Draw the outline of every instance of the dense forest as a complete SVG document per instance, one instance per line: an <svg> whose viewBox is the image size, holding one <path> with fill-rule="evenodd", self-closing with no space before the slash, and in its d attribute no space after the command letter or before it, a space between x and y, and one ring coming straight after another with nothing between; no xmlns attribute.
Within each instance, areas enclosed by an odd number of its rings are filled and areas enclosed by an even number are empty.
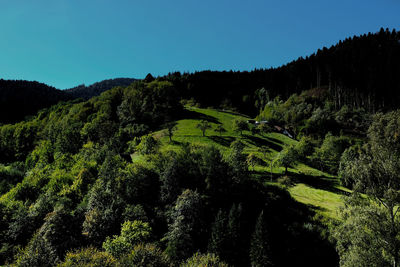
<svg viewBox="0 0 400 267"><path fill-rule="evenodd" d="M92 97L100 95L103 92L112 89L113 87L122 86L127 86L131 84L135 81L135 79L129 78L118 78L114 79L110 79L101 81L88 86L82 85L77 86L73 88L64 90L66 92L70 95L71 95L75 98L82 98L86 100L90 99Z"/></svg>
<svg viewBox="0 0 400 267"><path fill-rule="evenodd" d="M399 266L400 252L400 227L398 211L400 204L400 145L400 113L398 104L400 81L400 33L383 29L377 33L347 39L336 45L278 68L248 72L219 72L175 73L155 78L149 75L143 80L118 79L101 82L88 87L80 86L65 92L34 82L0 80L1 99L14 111L18 102L19 114L2 113L0 132L0 264L16 266ZM44 95L42 104L35 106L27 100Z"/></svg>
<svg viewBox="0 0 400 267"><path fill-rule="evenodd" d="M6 80L0 79L0 123L7 123L16 122L22 120L29 115L33 115L41 109L49 107L56 104L60 101L65 101L73 99L69 95L62 91L38 82L18 81Z"/></svg>
<svg viewBox="0 0 400 267"><path fill-rule="evenodd" d="M398 74L400 70L400 32L381 29L379 33L370 33L346 39L328 48L324 47L313 54L304 58L300 58L281 67L269 69L257 69L250 72L230 72L205 71L188 74L172 73L164 78L174 83L181 90L184 97L189 99L193 98L200 104L204 106L220 106L228 108L235 108L244 113L254 115L263 108L268 100L278 96L284 99L295 93L299 94L303 91L314 88L327 88L334 104L338 110L344 105L356 108L363 107L369 111L388 110L399 107L399 102L400 79ZM211 100L208 95L214 95Z"/></svg>

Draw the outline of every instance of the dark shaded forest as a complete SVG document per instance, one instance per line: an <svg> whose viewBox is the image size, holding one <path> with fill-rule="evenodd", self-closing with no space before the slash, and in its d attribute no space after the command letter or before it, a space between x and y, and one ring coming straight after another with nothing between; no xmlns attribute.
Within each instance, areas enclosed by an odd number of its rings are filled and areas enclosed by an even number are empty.
<svg viewBox="0 0 400 267"><path fill-rule="evenodd" d="M279 96L284 100L293 94L314 88L327 88L337 110L346 105L356 109L362 107L369 111L374 112L379 110L386 111L399 107L400 75L400 32L382 29L377 33L370 33L359 36L348 38L329 48L324 47L313 54L304 58L300 58L281 67L269 69L257 69L250 72L242 72L226 71L222 72L212 71L205 71L188 74L172 73L164 78L172 82L182 93L182 97L189 99L193 98L196 102L205 107L210 106L217 107L234 108L246 114L255 115L262 109L269 100Z"/></svg>
<svg viewBox="0 0 400 267"><path fill-rule="evenodd" d="M91 98L92 97L100 95L103 92L112 89L113 87L122 86L127 86L134 82L137 79L127 78L117 78L115 79L110 79L101 81L88 86L82 85L77 86L73 88L64 90L66 92L74 98L81 98L87 100Z"/></svg>

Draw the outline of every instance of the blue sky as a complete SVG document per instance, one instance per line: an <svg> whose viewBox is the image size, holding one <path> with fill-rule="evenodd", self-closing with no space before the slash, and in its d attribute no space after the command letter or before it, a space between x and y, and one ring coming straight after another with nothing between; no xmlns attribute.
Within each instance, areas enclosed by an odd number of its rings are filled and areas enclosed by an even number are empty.
<svg viewBox="0 0 400 267"><path fill-rule="evenodd" d="M282 65L301 56L306 56L325 46L329 47L345 37L378 31L381 27L400 30L400 0L394 0L304 0L251 0L247 1L227 0L81 0L0 0L0 78L11 79L38 80L61 89L68 88L84 83L88 84L108 78L125 77L144 78L146 74L163 75L173 71L189 72L204 70L248 70Z"/></svg>

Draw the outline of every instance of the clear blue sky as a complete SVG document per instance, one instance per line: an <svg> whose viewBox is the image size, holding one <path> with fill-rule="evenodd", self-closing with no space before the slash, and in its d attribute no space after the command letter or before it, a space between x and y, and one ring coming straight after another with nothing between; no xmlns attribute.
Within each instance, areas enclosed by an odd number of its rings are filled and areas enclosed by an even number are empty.
<svg viewBox="0 0 400 267"><path fill-rule="evenodd" d="M0 78L11 79L37 80L62 89L84 83L88 84L108 78L125 77L143 78L149 72L156 76L166 74L173 71L220 70L249 70L282 65L301 56L309 55L319 48L332 45L341 39L355 35L378 31L381 27L400 30L400 0L260 0L98 0L0 0Z"/></svg>

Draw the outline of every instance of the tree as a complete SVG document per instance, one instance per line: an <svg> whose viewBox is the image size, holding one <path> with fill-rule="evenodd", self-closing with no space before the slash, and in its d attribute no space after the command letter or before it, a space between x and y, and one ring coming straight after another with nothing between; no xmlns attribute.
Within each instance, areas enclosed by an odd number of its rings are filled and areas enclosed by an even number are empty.
<svg viewBox="0 0 400 267"><path fill-rule="evenodd" d="M172 137L174 133L177 129L177 123L175 122L170 122L165 125L170 142L172 142Z"/></svg>
<svg viewBox="0 0 400 267"><path fill-rule="evenodd" d="M245 120L239 119L235 119L233 122L233 129L235 132L239 132L241 136L243 131L248 130L249 126L248 128L248 124Z"/></svg>
<svg viewBox="0 0 400 267"><path fill-rule="evenodd" d="M211 237L208 246L208 251L214 253L218 256L221 257L225 256L224 253L226 250L228 240L227 227L227 215L225 211L219 210L215 218L215 220L211 228Z"/></svg>
<svg viewBox="0 0 400 267"><path fill-rule="evenodd" d="M228 265L220 260L219 257L213 254L203 254L197 253L180 265L180 267L201 267L205 266L220 267L228 267Z"/></svg>
<svg viewBox="0 0 400 267"><path fill-rule="evenodd" d="M239 140L235 140L230 146L231 150L230 154L228 158L228 162L230 166L230 170L234 181L236 182L240 182L244 180L243 178L246 178L248 174L248 166L246 161L246 157L243 152L245 145Z"/></svg>
<svg viewBox="0 0 400 267"><path fill-rule="evenodd" d="M311 158L311 161L321 169L325 171L328 171L332 173L337 173L338 168L339 166L340 158L342 154L345 150L347 148L351 145L351 141L348 137L340 136L335 136L330 133L326 134L326 135L321 147L316 149Z"/></svg>
<svg viewBox="0 0 400 267"><path fill-rule="evenodd" d="M305 136L304 135L296 145L296 150L300 159L304 160L310 155L313 153L314 147L312 143L312 139L309 137Z"/></svg>
<svg viewBox="0 0 400 267"><path fill-rule="evenodd" d="M130 253L121 258L118 266L145 266L166 267L170 267L171 265L170 259L168 257L161 249L156 246L152 244L137 244Z"/></svg>
<svg viewBox="0 0 400 267"><path fill-rule="evenodd" d="M350 266L356 261L370 262L368 266L399 266L400 248L400 222L398 212L400 208L400 145L399 141L400 125L400 110L385 114L377 113L368 131L368 143L348 162L342 162L341 173L341 178L353 185L353 193L342 214L343 222L336 230L335 236L338 241L338 250L342 266ZM368 199L360 198L360 193L364 193ZM350 230L353 225L357 225L357 231Z"/></svg>
<svg viewBox="0 0 400 267"><path fill-rule="evenodd" d="M273 131L273 128L267 123L260 123L257 127L259 130L261 134L266 134Z"/></svg>
<svg viewBox="0 0 400 267"><path fill-rule="evenodd" d="M248 154L246 161L248 165L248 166L252 167L253 171L255 166L258 162L258 158L255 153L251 152L252 153Z"/></svg>
<svg viewBox="0 0 400 267"><path fill-rule="evenodd" d="M242 232L242 214L243 212L241 203L238 205L233 204L230 210L227 223L227 245L225 253L227 261L235 266L243 266L244 257L242 253L244 248Z"/></svg>
<svg viewBox="0 0 400 267"><path fill-rule="evenodd" d="M227 132L225 128L224 128L222 124L218 124L216 128L215 127L215 132L218 132L221 137L222 133Z"/></svg>
<svg viewBox="0 0 400 267"><path fill-rule="evenodd" d="M202 135L205 136L206 131L211 128L211 126L209 122L205 120L202 120L201 122L196 125L196 128L200 129L202 131Z"/></svg>
<svg viewBox="0 0 400 267"><path fill-rule="evenodd" d="M196 242L201 236L201 220L200 216L202 208L202 201L200 195L196 192L187 189L179 196L173 209L171 215L171 223L169 226L169 230L165 237L167 244L166 252L173 261L180 261L192 255L196 247Z"/></svg>
<svg viewBox="0 0 400 267"><path fill-rule="evenodd" d="M92 247L88 247L90 248L86 248L73 252L67 253L66 257L63 263L62 263L57 266L64 267L86 266L97 267L112 267L116 266L116 261L111 255L106 252L102 252Z"/></svg>
<svg viewBox="0 0 400 267"><path fill-rule="evenodd" d="M277 164L283 166L285 169L285 174L286 176L287 172L288 167L292 166L292 164L296 161L298 157L297 152L294 145L289 145L291 146L287 146L279 153L278 154L275 159L275 164Z"/></svg>
<svg viewBox="0 0 400 267"><path fill-rule="evenodd" d="M159 143L155 138L149 135L142 137L141 141L137 147L136 148L140 153L144 155L148 155L156 152L160 144Z"/></svg>
<svg viewBox="0 0 400 267"><path fill-rule="evenodd" d="M139 221L127 221L122 224L121 234L118 236L113 236L113 238L107 237L106 241L103 244L103 248L114 257L119 258L133 249L134 245L148 241L150 237L151 233L151 229L148 223L146 223Z"/></svg>
<svg viewBox="0 0 400 267"><path fill-rule="evenodd" d="M269 235L267 230L264 216L264 212L262 211L259 216L256 223L254 231L252 235L250 247L250 256L251 266L257 267L260 266L272 266L271 256L272 256L271 250L269 244Z"/></svg>

